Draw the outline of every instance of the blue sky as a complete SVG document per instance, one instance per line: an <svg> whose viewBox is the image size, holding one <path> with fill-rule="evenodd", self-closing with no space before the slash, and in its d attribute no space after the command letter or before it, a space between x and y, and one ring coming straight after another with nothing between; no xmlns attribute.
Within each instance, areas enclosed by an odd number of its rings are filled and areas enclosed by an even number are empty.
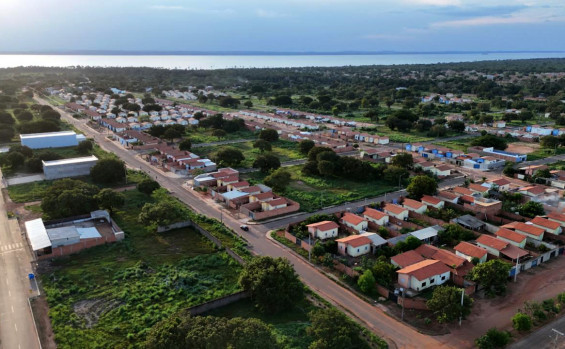
<svg viewBox="0 0 565 349"><path fill-rule="evenodd" d="M36 50L101 50L266 51L341 51L349 50L378 51L384 50L409 51L544 50L565 50L565 0L298 0L18 0L0 0L0 51Z"/></svg>

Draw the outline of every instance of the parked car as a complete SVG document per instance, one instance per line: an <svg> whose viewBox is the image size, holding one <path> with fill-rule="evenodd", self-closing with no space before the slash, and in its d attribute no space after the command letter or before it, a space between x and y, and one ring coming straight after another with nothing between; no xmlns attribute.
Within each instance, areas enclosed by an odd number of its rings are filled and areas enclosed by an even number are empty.
<svg viewBox="0 0 565 349"><path fill-rule="evenodd" d="M249 229L250 228L246 225L241 225L240 228L241 229L244 231L248 231Z"/></svg>

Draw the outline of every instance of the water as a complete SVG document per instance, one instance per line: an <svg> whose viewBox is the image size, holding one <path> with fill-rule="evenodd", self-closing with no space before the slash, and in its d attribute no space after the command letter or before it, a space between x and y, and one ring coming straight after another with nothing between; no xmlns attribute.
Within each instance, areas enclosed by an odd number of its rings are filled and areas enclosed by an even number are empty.
<svg viewBox="0 0 565 349"><path fill-rule="evenodd" d="M543 58L565 58L565 53L529 52L525 53L491 53L487 54L473 53L440 54L436 53L422 54L385 54L363 55L0 55L0 68L5 68L25 66L64 67L73 66L124 67L141 67L195 69L250 68L303 67L319 66L323 67L340 66L383 65L402 64L419 64L514 59Z"/></svg>

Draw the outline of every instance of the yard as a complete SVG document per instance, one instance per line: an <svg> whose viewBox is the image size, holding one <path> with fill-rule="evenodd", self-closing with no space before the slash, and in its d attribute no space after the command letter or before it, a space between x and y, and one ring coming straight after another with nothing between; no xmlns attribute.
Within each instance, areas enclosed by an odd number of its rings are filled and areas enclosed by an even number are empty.
<svg viewBox="0 0 565 349"><path fill-rule="evenodd" d="M137 222L137 217L143 204L155 200L135 190L125 191L126 205L115 214L115 220L126 233L126 239L122 242L95 247L72 256L44 262L40 265L41 279L50 308L50 316L59 348L92 348L141 347L148 330L157 322L179 310L239 291L237 280L241 267L225 253L217 250L210 242L192 229L182 229L158 234Z"/></svg>
<svg viewBox="0 0 565 349"><path fill-rule="evenodd" d="M300 153L298 149L298 143L284 140L279 140L272 143L272 154L277 156L280 159L281 163L287 161L301 159L306 157ZM241 151L245 158L240 167L251 168L254 161L262 153L257 149L252 147L254 142L250 141L251 142L237 143L225 146L227 147L232 147ZM209 157L215 152L222 148L219 146L212 146L210 147L200 147L191 149L193 152L202 157ZM270 152L265 152L266 154Z"/></svg>
<svg viewBox="0 0 565 349"><path fill-rule="evenodd" d="M338 178L309 177L301 173L302 165L285 167L292 174L292 181L284 193L279 193L292 200L296 201L301 204L301 209L308 212L312 212L326 206L337 205L361 199L375 197L396 189L397 188L381 180L373 180L361 182ZM259 172L244 174L243 177L256 183L261 183L265 175Z"/></svg>
<svg viewBox="0 0 565 349"><path fill-rule="evenodd" d="M248 130L242 130L235 132L227 133L225 137L219 138L212 135L213 131L212 129L198 128L195 129L187 126L186 131L186 137L190 139L193 144L202 143L210 143L214 142L230 140L247 139L252 139L256 138L256 133ZM195 150L199 148L195 148Z"/></svg>

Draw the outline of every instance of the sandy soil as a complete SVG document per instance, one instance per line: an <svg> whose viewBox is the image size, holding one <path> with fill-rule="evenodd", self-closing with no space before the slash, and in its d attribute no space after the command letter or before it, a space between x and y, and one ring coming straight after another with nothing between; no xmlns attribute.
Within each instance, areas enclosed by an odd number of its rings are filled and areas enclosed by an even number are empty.
<svg viewBox="0 0 565 349"><path fill-rule="evenodd" d="M48 314L49 308L46 301L44 296L41 296L31 300L32 309L38 333L41 343L43 349L53 349L57 348L54 338L53 332Z"/></svg>
<svg viewBox="0 0 565 349"><path fill-rule="evenodd" d="M531 153L535 151L540 147L539 143L533 143L517 142L515 143L510 143L509 142L508 147L505 151L523 154L527 154Z"/></svg>

